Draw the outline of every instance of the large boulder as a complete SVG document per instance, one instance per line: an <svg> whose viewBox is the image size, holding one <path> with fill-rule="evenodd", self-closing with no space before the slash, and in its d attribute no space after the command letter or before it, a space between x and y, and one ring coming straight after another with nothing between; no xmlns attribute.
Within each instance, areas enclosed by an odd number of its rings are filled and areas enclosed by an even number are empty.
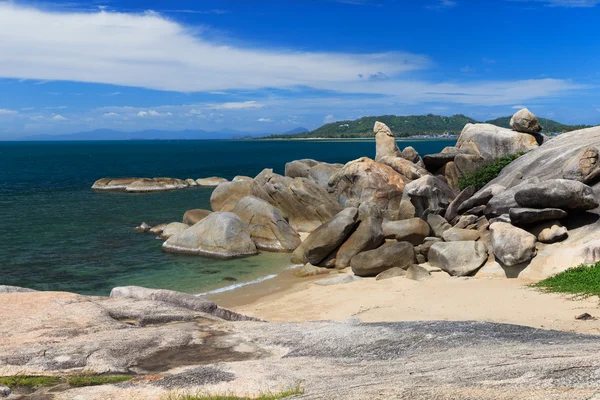
<svg viewBox="0 0 600 400"><path fill-rule="evenodd" d="M183 223L191 226L197 223L203 219L207 216L213 212L209 210L199 209L193 209L185 212L183 218Z"/></svg>
<svg viewBox="0 0 600 400"><path fill-rule="evenodd" d="M536 149L539 145L536 137L530 134L519 133L509 129L502 128L489 124L474 124L464 129L458 139L456 147L460 149L476 149L479 154L486 160L492 160L500 158L506 155L527 152L531 150Z"/></svg>
<svg viewBox="0 0 600 400"><path fill-rule="evenodd" d="M463 203L471 198L475 194L476 190L474 186L469 186L460 192L454 199L450 204L444 216L445 220L451 221L459 215L459 211L460 207Z"/></svg>
<svg viewBox="0 0 600 400"><path fill-rule="evenodd" d="M403 149L401 153L401 157L415 164L421 164L418 166L422 166L422 160L418 152L411 146L407 146L407 147Z"/></svg>
<svg viewBox="0 0 600 400"><path fill-rule="evenodd" d="M323 224L313 231L292 254L291 260L293 263L302 264L310 263L314 265L318 265L343 243L357 223L358 212L358 208L347 208L336 215L328 222Z"/></svg>
<svg viewBox="0 0 600 400"><path fill-rule="evenodd" d="M337 252L335 257L336 261L335 265L336 269L343 269L349 267L352 258L356 255L362 252L374 249L380 246L385 240L382 228L382 219L368 215L362 218L356 229L340 247Z"/></svg>
<svg viewBox="0 0 600 400"><path fill-rule="evenodd" d="M565 218L568 214L563 210L555 208L545 208L541 209L529 208L511 208L509 211L510 222L515 225L522 225L551 220Z"/></svg>
<svg viewBox="0 0 600 400"><path fill-rule="evenodd" d="M536 236L524 230L504 222L495 222L490 225L489 229L491 234L491 240L494 254L497 260L506 266L511 266L530 261L536 254Z"/></svg>
<svg viewBox="0 0 600 400"><path fill-rule="evenodd" d="M430 174L427 170L412 162L403 158L399 157L386 156L381 158L377 161L390 167L403 176L410 180L414 180Z"/></svg>
<svg viewBox="0 0 600 400"><path fill-rule="evenodd" d="M568 238L568 232L566 228L558 221L546 221L542 223L537 225L530 229L530 233L537 237L537 241L548 244L559 242L564 240Z"/></svg>
<svg viewBox="0 0 600 400"><path fill-rule="evenodd" d="M373 250L363 252L353 257L351 261L352 270L355 275L363 277L376 276L380 273L388 269L395 267L406 269L415 263L415 254L413 245L407 242L397 242L388 244Z"/></svg>
<svg viewBox="0 0 600 400"><path fill-rule="evenodd" d="M330 177L344 165L340 164L333 164L321 162L310 159L303 159L301 160L297 160L287 163L285 167L285 176L293 178L306 178L311 179L321 186L327 187Z"/></svg>
<svg viewBox="0 0 600 400"><path fill-rule="evenodd" d="M591 187L577 181L561 179L553 179L534 184L523 185L515 193L515 200L521 207L540 208L551 208L570 209L589 210L600 206Z"/></svg>
<svg viewBox="0 0 600 400"><path fill-rule="evenodd" d="M222 183L216 187L212 193L210 200L212 211L218 211L229 212L234 209L238 201L247 196L252 195L253 180L248 181L245 180Z"/></svg>
<svg viewBox="0 0 600 400"><path fill-rule="evenodd" d="M329 185L329 190L343 206L357 206L365 202L373 203L379 207L384 213L385 218L389 220L398 219L397 214L399 210L405 185L405 178L389 166L374 161L365 157L348 163L339 171L330 178Z"/></svg>
<svg viewBox="0 0 600 400"><path fill-rule="evenodd" d="M519 206L515 198L516 192L527 185L531 184L534 185L540 181L536 176L529 179L524 181L523 181L512 187L501 190L496 194L486 203L485 214L488 218L498 217L505 214L508 214L511 208L518 208ZM491 189L491 185L481 190L483 191Z"/></svg>
<svg viewBox="0 0 600 400"><path fill-rule="evenodd" d="M232 258L253 255L258 253L256 246L250 236L250 228L237 215L227 212L214 212L198 223L184 231L169 238L163 245L163 250L168 252L200 255L209 257L220 258Z"/></svg>
<svg viewBox="0 0 600 400"><path fill-rule="evenodd" d="M142 178L128 177L130 178L102 178L98 180L93 184L92 189L96 190L117 191L125 191L128 185Z"/></svg>
<svg viewBox="0 0 600 400"><path fill-rule="evenodd" d="M519 132L523 133L536 134L541 132L542 128L536 116L532 113L526 108L523 108L515 113L512 117L510 121L510 125L513 130Z"/></svg>
<svg viewBox="0 0 600 400"><path fill-rule="evenodd" d="M432 232L435 237L442 238L445 231L452 228L452 227L445 218L439 215L435 214L431 214L426 217L427 222L430 226Z"/></svg>
<svg viewBox="0 0 600 400"><path fill-rule="evenodd" d="M475 241L479 239L481 235L477 230L469 229L462 229L453 227L447 230L443 233L442 237L446 242L469 241Z"/></svg>
<svg viewBox="0 0 600 400"><path fill-rule="evenodd" d="M248 196L241 199L232 211L236 215L250 227L250 235L256 246L259 250L279 252L292 252L302 243L299 235L290 225L282 214L280 210L263 200L253 196Z"/></svg>
<svg viewBox="0 0 600 400"><path fill-rule="evenodd" d="M461 152L455 151L451 152L445 152L432 154L428 154L423 157L423 161L425 165L427 170L431 172L434 172L445 166L448 162L454 161L455 157Z"/></svg>
<svg viewBox="0 0 600 400"><path fill-rule="evenodd" d="M407 184L404 189L404 195L408 197L415 209L415 216L420 217L424 217L430 214L444 214L455 197L453 190L441 179L434 176L428 175L413 181Z"/></svg>
<svg viewBox="0 0 600 400"><path fill-rule="evenodd" d="M326 222L343 209L326 188L307 178L290 178L276 174L270 169L265 169L255 178L251 194L269 203L283 212L292 227L298 232L311 232L321 225Z"/></svg>
<svg viewBox="0 0 600 400"><path fill-rule="evenodd" d="M167 224L162 231L160 235L160 238L165 239L167 239L188 229L189 225L183 223L177 222L173 222L168 224Z"/></svg>
<svg viewBox="0 0 600 400"><path fill-rule="evenodd" d="M462 214L471 209L479 206L486 205L494 197L505 191L506 187L499 185L490 185L478 191L469 198L459 205L458 210L458 214Z"/></svg>
<svg viewBox="0 0 600 400"><path fill-rule="evenodd" d="M200 178L196 180L196 184L201 187L210 188L215 188L221 184L222 183L228 182L228 180L224 178L218 177L209 177L207 178Z"/></svg>
<svg viewBox="0 0 600 400"><path fill-rule="evenodd" d="M456 242L438 242L433 244L429 250L428 255L428 259L431 266L440 268L453 276L466 276L471 274L478 270L488 260L488 254L485 246L482 242L468 241L458 241Z"/></svg>
<svg viewBox="0 0 600 400"><path fill-rule="evenodd" d="M383 223L383 233L386 238L409 242L414 245L418 245L422 244L424 239L430 235L430 227L427 222L420 218L412 218L398 221L387 221Z"/></svg>
<svg viewBox="0 0 600 400"><path fill-rule="evenodd" d="M388 126L381 122L377 121L374 126L374 133L376 140L376 155L375 159L378 160L386 156L401 157L401 152L398 147L395 139L391 131Z"/></svg>

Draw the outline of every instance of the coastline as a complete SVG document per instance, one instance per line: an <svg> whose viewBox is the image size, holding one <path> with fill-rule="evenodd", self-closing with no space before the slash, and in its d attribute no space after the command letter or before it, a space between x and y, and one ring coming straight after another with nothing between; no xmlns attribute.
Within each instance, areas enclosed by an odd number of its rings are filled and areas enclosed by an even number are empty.
<svg viewBox="0 0 600 400"><path fill-rule="evenodd" d="M565 295L540 292L527 286L533 281L520 278L511 279L486 277L454 278L443 272L432 272L432 279L417 282L401 277L377 281L373 278L364 278L354 282L329 286L314 285L314 281L351 273L347 271L332 271L330 275L301 278L295 276L291 268L271 279L225 292L204 296L222 306L243 314L273 322L299 322L321 320L343 321L353 317L365 322L439 321L460 321L469 320L501 323L588 334L600 334L600 320L579 321L574 317L586 312L594 316L600 316L600 306L597 298L578 299L574 300Z"/></svg>

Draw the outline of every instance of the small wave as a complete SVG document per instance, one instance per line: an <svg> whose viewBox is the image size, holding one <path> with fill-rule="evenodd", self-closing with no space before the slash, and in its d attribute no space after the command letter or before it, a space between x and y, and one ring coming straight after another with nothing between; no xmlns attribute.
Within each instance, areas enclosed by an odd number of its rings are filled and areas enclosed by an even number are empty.
<svg viewBox="0 0 600 400"><path fill-rule="evenodd" d="M262 282L276 277L277 275L278 274L273 274L247 282L240 283L231 285L221 288L206 292L198 294L195 295L197 296L201 296L220 293L233 290L241 287Z"/></svg>

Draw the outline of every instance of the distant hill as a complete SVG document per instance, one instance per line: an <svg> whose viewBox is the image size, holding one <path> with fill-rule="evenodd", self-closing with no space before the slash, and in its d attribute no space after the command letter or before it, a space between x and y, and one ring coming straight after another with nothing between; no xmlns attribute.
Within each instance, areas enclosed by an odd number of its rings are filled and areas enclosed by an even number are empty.
<svg viewBox="0 0 600 400"><path fill-rule="evenodd" d="M313 131L309 132L290 134L280 134L272 135L265 138L351 138L372 137L374 123L379 120L389 126L396 137L406 137L420 135L453 134L459 135L466 123L478 123L479 121L461 114L448 117L429 114L427 115L397 116L391 115L365 117L351 121L339 121L326 124ZM583 125L570 126L562 124L552 120L540 118L545 132L565 132L587 127ZM510 117L504 117L485 122L508 128Z"/></svg>
<svg viewBox="0 0 600 400"><path fill-rule="evenodd" d="M297 134L302 133L309 132L309 129L302 127L298 127L296 128L291 130L283 133L284 134Z"/></svg>

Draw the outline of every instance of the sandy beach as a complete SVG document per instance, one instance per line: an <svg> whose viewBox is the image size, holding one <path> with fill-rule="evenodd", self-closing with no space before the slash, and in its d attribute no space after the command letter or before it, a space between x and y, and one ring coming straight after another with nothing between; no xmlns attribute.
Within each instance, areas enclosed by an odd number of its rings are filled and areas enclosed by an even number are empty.
<svg viewBox="0 0 600 400"><path fill-rule="evenodd" d="M498 278L454 278L443 272L433 272L431 279L419 282L400 277L377 281L373 278L365 278L351 283L329 286L315 285L315 281L339 275L336 270L329 275L305 278L295 277L289 269L273 279L209 297L224 307L230 308L238 312L270 321L294 321L332 320L340 321L350 318L357 318L364 322L421 321L433 320L454 321L473 320L523 325L539 328L591 334L600 334L600 320L581 321L574 318L586 312L594 316L600 316L598 298L574 299L566 295L543 293L529 287L531 280ZM343 270L340 274L351 274Z"/></svg>

